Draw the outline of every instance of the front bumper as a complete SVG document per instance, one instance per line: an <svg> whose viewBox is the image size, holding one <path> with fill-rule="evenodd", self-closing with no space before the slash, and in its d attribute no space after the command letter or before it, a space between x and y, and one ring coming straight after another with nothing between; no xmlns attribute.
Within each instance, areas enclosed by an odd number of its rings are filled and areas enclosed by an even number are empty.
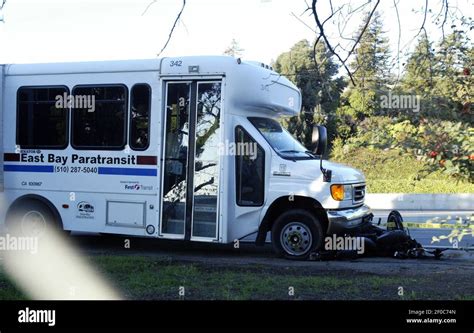
<svg viewBox="0 0 474 333"><path fill-rule="evenodd" d="M359 207L355 208L336 210L327 210L328 222L329 222L327 234L337 234L350 233L355 231L367 223L371 223L373 216L371 210L368 206L364 205Z"/></svg>

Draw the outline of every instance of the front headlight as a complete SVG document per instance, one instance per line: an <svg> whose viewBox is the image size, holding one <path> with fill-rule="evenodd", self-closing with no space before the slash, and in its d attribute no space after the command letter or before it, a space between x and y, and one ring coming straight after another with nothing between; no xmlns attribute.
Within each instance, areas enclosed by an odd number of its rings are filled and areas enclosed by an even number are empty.
<svg viewBox="0 0 474 333"><path fill-rule="evenodd" d="M352 200L352 185L334 184L332 185L331 186L331 195L334 200L339 201L348 200Z"/></svg>
<svg viewBox="0 0 474 333"><path fill-rule="evenodd" d="M353 190L352 185L344 185L344 200L352 200L353 192Z"/></svg>

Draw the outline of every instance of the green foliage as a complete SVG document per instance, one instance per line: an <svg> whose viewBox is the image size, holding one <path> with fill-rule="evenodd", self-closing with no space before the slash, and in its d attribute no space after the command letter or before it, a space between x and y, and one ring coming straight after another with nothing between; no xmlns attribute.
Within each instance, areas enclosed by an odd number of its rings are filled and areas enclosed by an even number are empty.
<svg viewBox="0 0 474 333"><path fill-rule="evenodd" d="M367 34L362 39L351 68L357 69L355 76L358 86L350 86L344 94L336 114L337 133L343 145L349 148L391 149L395 148L414 159L423 160L423 171L428 172L440 171L455 178L473 182L473 151L473 121L470 103L473 93L474 82L470 72L474 61L474 52L467 35L463 30L457 30L440 41L436 49L426 35L422 35L407 61L401 82L392 82L389 90L387 86L385 40L382 33L381 23L376 15ZM418 99L419 110L403 108L381 108L383 95Z"/></svg>
<svg viewBox="0 0 474 333"><path fill-rule="evenodd" d="M420 39L414 51L408 60L405 74L401 86L402 93L416 94L421 97L421 106L419 114L409 113L401 116L406 119L391 130L399 130L398 135L394 135L395 145L415 156L420 157L427 162L427 169L431 171L440 170L457 178L463 178L474 182L471 156L474 151L474 147L472 139L473 130L470 103L473 93L473 80L470 70L474 61L473 54L473 48L469 46L469 40L466 34L461 30L456 30L439 43L437 51L432 48L432 44L425 36Z"/></svg>
<svg viewBox="0 0 474 333"><path fill-rule="evenodd" d="M343 97L342 105L351 108L356 117L362 120L366 117L380 114L380 100L379 96L385 91L390 76L388 63L389 59L389 53L388 40L385 36L383 31L381 18L379 13L375 12L367 29L363 35L355 52L355 56L353 60L350 64L350 68L354 72L353 76L356 82L356 86L351 84ZM358 33L359 35L369 17L367 15L363 21Z"/></svg>
<svg viewBox="0 0 474 333"><path fill-rule="evenodd" d="M405 73L402 79L401 86L403 91L407 92L411 92L424 98L430 97L434 86L435 56L433 46L427 35L422 34L418 41L418 43L408 59L405 68Z"/></svg>
<svg viewBox="0 0 474 333"><path fill-rule="evenodd" d="M316 67L312 48L307 40L297 43L290 51L279 56L274 67L280 72L289 76L303 92L303 106L301 115L284 122L290 131L309 148L313 123L327 125L331 142L350 150L362 148L371 151L395 150L421 167L417 177L425 176L431 173L445 177L450 176L454 181L474 182L473 170L474 156L474 121L471 102L474 91L474 81L472 73L474 62L474 49L466 31L472 28L472 22L464 22L437 43L432 42L426 34L421 34L415 47L407 59L401 80L394 80L390 74L388 41L384 34L381 16L376 12L356 49L350 65L356 84L350 83L343 93L344 83L335 78L338 69L322 43L316 51ZM398 107L382 102L391 99L394 95L396 101L407 100L418 106L398 102ZM359 30L365 25L367 15ZM336 146L332 153L338 155Z"/></svg>
<svg viewBox="0 0 474 333"><path fill-rule="evenodd" d="M470 73L474 60L474 52L467 35L461 30L456 30L438 43L437 48L433 48L433 43L424 35L420 38L416 47L407 62L401 84L397 87L402 93L417 96L421 99L421 108L419 113L411 115L417 120L426 118L457 121L472 122L472 114L470 108L470 103L474 90L473 78Z"/></svg>
<svg viewBox="0 0 474 333"><path fill-rule="evenodd" d="M390 134L390 129L393 121L390 117L370 117L361 122L357 128L357 133L347 140L348 147L366 147L374 149L384 149L394 147L393 138Z"/></svg>
<svg viewBox="0 0 474 333"><path fill-rule="evenodd" d="M336 139L333 146L332 155L332 160L349 165L363 171L366 177L368 192L373 193L474 193L474 183L464 180L453 181L451 177L445 174L440 170L429 173L426 172L427 162L415 158L396 149L378 149L367 147L350 147L343 144L341 139Z"/></svg>
<svg viewBox="0 0 474 333"><path fill-rule="evenodd" d="M461 122L453 122L437 120L421 124L417 129L416 134L416 143L419 150L417 152L424 160L428 162L429 170L433 171L440 169L444 172L457 178L464 178L474 183L474 128Z"/></svg>
<svg viewBox="0 0 474 333"><path fill-rule="evenodd" d="M353 145L369 146L376 147L382 143L377 140L373 140L370 136L384 136L385 127L379 127L379 124L370 120L375 116L381 114L380 99L381 94L385 91L389 77L388 63L389 53L388 42L383 32L380 15L376 12L373 17L371 22L361 39L359 45L355 51L355 56L350 66L354 73L354 78L357 85L350 84L348 88L341 97L341 101L336 113L336 130L338 137L342 138L343 142ZM359 34L363 27L365 23L363 23L359 29ZM366 15L364 22L368 19Z"/></svg>
<svg viewBox="0 0 474 333"><path fill-rule="evenodd" d="M289 51L282 54L278 57L274 65L276 71L286 76L296 84L302 92L302 109L300 115L285 120L284 124L293 135L307 147L310 148L311 143L312 129L314 124L322 124L327 126L330 137L335 135L335 111L339 103L339 98L345 82L340 78L334 79L338 69L327 50L324 43L319 43L315 53L310 43L306 40L302 40L294 45Z"/></svg>
<svg viewBox="0 0 474 333"><path fill-rule="evenodd" d="M474 63L473 48L466 34L461 31L455 31L439 43L439 51L436 56L437 61L435 66L436 82L434 95L439 96L438 101L442 112L450 118L442 117L446 119L461 120L471 122L473 121L470 105L474 90L474 82L473 77L470 72Z"/></svg>
<svg viewBox="0 0 474 333"><path fill-rule="evenodd" d="M358 148L381 149L396 149L413 158L424 161L424 172L430 172L440 171L455 178L474 182L473 172L474 132L473 128L464 123L438 120L429 121L425 120L416 125L409 120L398 120L388 117L381 116L368 118L361 122L354 134L345 140L341 137L337 145L351 149Z"/></svg>

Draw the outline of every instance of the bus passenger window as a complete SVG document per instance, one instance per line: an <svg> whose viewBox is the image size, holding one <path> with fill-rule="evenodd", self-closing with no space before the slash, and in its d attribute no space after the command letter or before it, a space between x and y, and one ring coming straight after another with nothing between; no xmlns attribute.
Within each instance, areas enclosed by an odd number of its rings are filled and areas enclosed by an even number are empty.
<svg viewBox="0 0 474 333"><path fill-rule="evenodd" d="M68 108L66 104L62 105L55 103L70 93L66 87L22 87L18 89L17 98L17 143L21 148L40 149L62 149L66 147L68 143Z"/></svg>
<svg viewBox="0 0 474 333"><path fill-rule="evenodd" d="M240 206L262 206L264 199L264 151L260 145L241 127L237 127L235 132L236 140L236 145L235 149L236 155L236 186L237 204Z"/></svg>
<svg viewBox="0 0 474 333"><path fill-rule="evenodd" d="M127 88L122 85L116 85L106 86L102 85L100 86L76 86L73 90L73 96L76 102L81 102L72 109L72 143L75 148L80 149L98 149L119 150L124 148L126 141L126 134Z"/></svg>
<svg viewBox="0 0 474 333"><path fill-rule="evenodd" d="M149 147L149 124L151 100L151 89L149 85L145 84L135 84L131 90L131 101L130 124L130 147L135 150L143 150Z"/></svg>

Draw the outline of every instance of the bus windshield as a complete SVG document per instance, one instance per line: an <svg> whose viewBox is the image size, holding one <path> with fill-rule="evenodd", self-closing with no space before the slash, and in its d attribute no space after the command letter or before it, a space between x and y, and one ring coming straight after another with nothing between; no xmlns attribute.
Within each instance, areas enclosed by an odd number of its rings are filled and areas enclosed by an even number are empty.
<svg viewBox="0 0 474 333"><path fill-rule="evenodd" d="M309 151L275 120L274 119L257 117L248 117L249 121L253 124L264 137L276 152L285 158L293 159L297 158L298 159L315 158L315 156Z"/></svg>

